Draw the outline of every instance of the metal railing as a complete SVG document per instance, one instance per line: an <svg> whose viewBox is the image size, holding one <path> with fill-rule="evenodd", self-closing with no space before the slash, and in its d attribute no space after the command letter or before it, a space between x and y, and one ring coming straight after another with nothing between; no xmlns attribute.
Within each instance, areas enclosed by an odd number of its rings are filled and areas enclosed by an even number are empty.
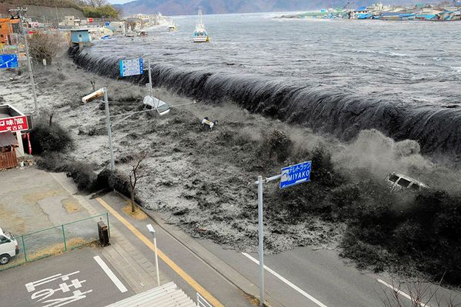
<svg viewBox="0 0 461 307"><path fill-rule="evenodd" d="M97 223L101 220L105 222L108 227L109 235L110 231L109 219L108 212L76 221L45 229L14 237L17 241L19 248L19 254L12 258L8 264L4 265L0 265L0 271L20 265L24 263L44 258L49 256L58 254L98 241L99 236Z"/></svg>

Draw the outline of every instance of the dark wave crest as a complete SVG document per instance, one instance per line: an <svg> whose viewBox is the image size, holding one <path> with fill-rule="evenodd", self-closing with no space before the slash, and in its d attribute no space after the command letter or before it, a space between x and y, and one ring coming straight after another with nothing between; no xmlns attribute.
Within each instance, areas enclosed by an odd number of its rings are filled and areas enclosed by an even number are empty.
<svg viewBox="0 0 461 307"><path fill-rule="evenodd" d="M296 86L281 80L268 80L264 76L228 74L201 70L188 70L169 65L155 64L151 66L154 86L166 88L178 94L213 103L219 103L226 100L231 100L251 112L258 113L291 123L311 128L315 131L329 133L343 140L349 140L357 136L360 131L366 129L376 129L398 141L406 139L417 140L421 146L422 153L434 155L441 154L455 157L461 153L461 109L456 106L419 105L409 104L399 100L391 100L373 96L363 97L344 92L340 89L328 90L307 86ZM73 51L74 63L90 71L113 78L119 78L118 58L101 57L91 54ZM124 78L134 83L148 83L148 77L146 72L143 76Z"/></svg>

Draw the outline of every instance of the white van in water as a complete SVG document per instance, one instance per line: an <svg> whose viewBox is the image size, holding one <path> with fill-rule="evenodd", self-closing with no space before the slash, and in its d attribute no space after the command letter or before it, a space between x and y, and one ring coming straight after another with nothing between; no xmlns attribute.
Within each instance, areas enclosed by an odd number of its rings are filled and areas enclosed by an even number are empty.
<svg viewBox="0 0 461 307"><path fill-rule="evenodd" d="M19 253L19 249L18 244L16 240L11 234L6 233L5 234L1 228L0 229L0 265L2 265L7 264L10 260L10 259L14 257Z"/></svg>
<svg viewBox="0 0 461 307"><path fill-rule="evenodd" d="M391 191L396 191L406 189L417 192L422 190L424 189L428 189L429 187L423 183L417 180L407 176L401 174L395 173L390 173L387 178L387 180L391 187Z"/></svg>

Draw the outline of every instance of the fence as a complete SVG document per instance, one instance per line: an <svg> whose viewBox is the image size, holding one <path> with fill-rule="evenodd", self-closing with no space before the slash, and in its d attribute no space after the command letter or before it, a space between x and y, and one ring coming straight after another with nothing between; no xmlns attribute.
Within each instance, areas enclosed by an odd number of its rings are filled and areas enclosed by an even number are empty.
<svg viewBox="0 0 461 307"><path fill-rule="evenodd" d="M16 167L18 164L16 154L13 148L13 151L7 152L0 152L0 169L7 169Z"/></svg>
<svg viewBox="0 0 461 307"><path fill-rule="evenodd" d="M13 236L17 241L19 248L19 253L16 257L12 258L8 264L0 266L0 271L23 264L23 263L33 261L74 249L96 241L99 239L98 227L97 223L101 221L105 222L108 228L109 235L110 233L109 217L107 213L94 216L62 225L40 230L20 236Z"/></svg>

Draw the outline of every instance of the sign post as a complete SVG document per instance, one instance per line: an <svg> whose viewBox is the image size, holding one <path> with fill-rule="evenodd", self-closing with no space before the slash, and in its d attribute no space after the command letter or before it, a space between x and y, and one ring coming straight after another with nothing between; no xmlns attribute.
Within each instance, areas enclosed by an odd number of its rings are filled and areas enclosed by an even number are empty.
<svg viewBox="0 0 461 307"><path fill-rule="evenodd" d="M137 59L125 60L120 60L119 64L120 66L120 76L123 77L131 76L135 75L139 75L143 74L143 61L142 57Z"/></svg>
<svg viewBox="0 0 461 307"><path fill-rule="evenodd" d="M262 176L258 176L258 180L254 183L258 185L258 239L259 243L258 247L259 259L259 267L260 301L260 306L263 307L264 305L264 261L263 242L264 238L263 229L263 182L268 182L280 179L280 189L286 188L291 186L310 181L312 162L308 161L302 163L282 168L281 170L281 174L270 177L263 180Z"/></svg>
<svg viewBox="0 0 461 307"><path fill-rule="evenodd" d="M18 60L17 54L3 54L1 55L0 56L0 68L18 68L19 65Z"/></svg>

